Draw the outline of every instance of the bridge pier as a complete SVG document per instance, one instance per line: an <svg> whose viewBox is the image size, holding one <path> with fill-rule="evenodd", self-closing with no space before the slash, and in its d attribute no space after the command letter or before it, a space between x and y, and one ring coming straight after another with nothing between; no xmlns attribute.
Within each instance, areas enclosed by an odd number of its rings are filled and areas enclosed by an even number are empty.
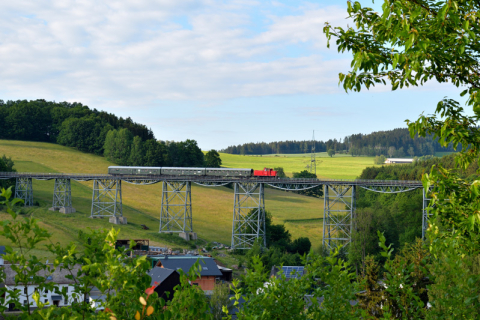
<svg viewBox="0 0 480 320"><path fill-rule="evenodd" d="M355 212L355 196L356 186L352 185L325 185L324 190L324 208L323 231L323 246L330 251L330 250L341 245L344 246L351 242L351 237L353 224L353 220ZM335 209L333 205L338 204L344 206L344 209Z"/></svg>
<svg viewBox="0 0 480 320"><path fill-rule="evenodd" d="M15 194L15 198L18 198L23 200L24 202L24 206L33 206L33 197L32 178L30 177L17 177L16 179Z"/></svg>
<svg viewBox="0 0 480 320"><path fill-rule="evenodd" d="M160 222L159 233L179 233L181 237L188 241L191 238L196 240L196 235L193 231L192 220L191 189L191 181L163 181L162 186L162 200L160 216Z"/></svg>
<svg viewBox="0 0 480 320"><path fill-rule="evenodd" d="M428 197L425 188L422 189L423 194L423 198L422 215L422 239L426 239L426 231L428 227L428 223L429 219L432 214L429 211L428 206L431 199L429 198Z"/></svg>
<svg viewBox="0 0 480 320"><path fill-rule="evenodd" d="M266 246L265 228L265 214L264 191L264 183L238 183L234 183L234 196L233 219L232 234L231 249L248 249L252 247L255 241L259 238L263 239L262 242L263 246Z"/></svg>
<svg viewBox="0 0 480 320"><path fill-rule="evenodd" d="M77 212L72 206L71 189L71 180L66 178L56 178L55 180L53 198L52 207L48 210L55 211L57 210L65 214Z"/></svg>
<svg viewBox="0 0 480 320"><path fill-rule="evenodd" d="M122 208L122 204L121 179L93 179L93 190L92 201L91 218L109 217L109 222L116 224L126 224L127 222L125 217L123 217Z"/></svg>

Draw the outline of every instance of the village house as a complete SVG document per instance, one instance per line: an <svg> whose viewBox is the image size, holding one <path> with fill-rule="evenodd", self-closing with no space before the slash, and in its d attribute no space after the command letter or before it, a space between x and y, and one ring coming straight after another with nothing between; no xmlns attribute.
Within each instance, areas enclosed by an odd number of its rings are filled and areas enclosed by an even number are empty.
<svg viewBox="0 0 480 320"><path fill-rule="evenodd" d="M83 297L74 292L74 281L64 277L69 274L67 270L58 268L55 271L51 272L44 270L38 272L36 276L44 277L46 283L52 282L57 284L60 290L66 287L67 295L65 297L49 290L43 290L39 293L41 297L41 302L57 306L66 306L70 305L74 302L83 302ZM4 284L7 290L17 290L19 293L19 300L21 304L26 305L30 303L31 307L36 308L37 306L32 297L34 292L38 291L38 285L30 283L24 284L23 283L15 284L15 277L16 273L10 264L5 264L3 268L6 276ZM8 311L13 311L17 309L13 303L9 303L8 306ZM4 298L3 302L6 307L9 299L8 292ZM78 266L73 270L75 275L78 271Z"/></svg>
<svg viewBox="0 0 480 320"><path fill-rule="evenodd" d="M198 285L206 294L210 294L214 289L217 278L219 279L223 276L213 258L203 256L185 255L176 256L172 255L165 255L159 256L150 257L155 267L165 268L175 270L183 270L186 274L198 259L201 267L201 274L199 278L192 282L193 285Z"/></svg>
<svg viewBox="0 0 480 320"><path fill-rule="evenodd" d="M166 301L169 301L173 299L174 290L175 286L180 285L180 277L179 273L175 270L162 267L155 267L149 271L148 274L151 278L151 283L150 285L155 287L154 291L158 294L158 297L162 298Z"/></svg>

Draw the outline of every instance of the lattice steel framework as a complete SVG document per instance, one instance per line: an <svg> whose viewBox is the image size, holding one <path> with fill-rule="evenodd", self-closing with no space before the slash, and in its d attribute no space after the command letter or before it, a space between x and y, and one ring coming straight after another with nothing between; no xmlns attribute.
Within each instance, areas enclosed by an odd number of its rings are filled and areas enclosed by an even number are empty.
<svg viewBox="0 0 480 320"><path fill-rule="evenodd" d="M231 245L232 249L248 249L252 247L257 238L262 238L263 245L266 246L265 227L265 214L264 191L264 185L261 183L234 183L234 200L233 215L232 238Z"/></svg>
<svg viewBox="0 0 480 320"><path fill-rule="evenodd" d="M122 201L121 180L113 179L94 179L93 182L93 191L92 202L91 217L123 217L122 208Z"/></svg>
<svg viewBox="0 0 480 320"><path fill-rule="evenodd" d="M160 182L158 180L146 179L121 179L125 182L130 183L128 184L141 185L150 185L155 184Z"/></svg>
<svg viewBox="0 0 480 320"><path fill-rule="evenodd" d="M321 185L310 185L300 184L296 184L293 182L291 183L268 183L267 185L277 189L288 191L299 191L311 189L317 187Z"/></svg>
<svg viewBox="0 0 480 320"><path fill-rule="evenodd" d="M160 217L160 225L159 232L193 232L192 219L191 192L191 181L164 181L162 187L162 203Z"/></svg>
<svg viewBox="0 0 480 320"><path fill-rule="evenodd" d="M55 180L53 198L53 202L52 207L54 210L62 208L72 208L71 187L71 179L57 178Z"/></svg>
<svg viewBox="0 0 480 320"><path fill-rule="evenodd" d="M24 206L32 206L33 204L33 195L32 182L32 178L20 177L16 178L15 194L15 198L18 198L23 200L24 202Z"/></svg>
<svg viewBox="0 0 480 320"><path fill-rule="evenodd" d="M331 250L331 249L340 245L345 246L351 242L351 237L353 224L352 224L355 212L355 186L351 185L324 185L324 209L323 232L323 246Z"/></svg>
<svg viewBox="0 0 480 320"><path fill-rule="evenodd" d="M196 182L194 183L201 186L210 187L218 187L225 186L231 183L229 182Z"/></svg>
<svg viewBox="0 0 480 320"><path fill-rule="evenodd" d="M431 215L429 206L430 198L428 198L425 188L423 188L423 199L422 218L422 239L426 239L426 231L428 227L428 222Z"/></svg>
<svg viewBox="0 0 480 320"><path fill-rule="evenodd" d="M395 185L387 186L389 185L381 186L377 186L373 185L371 186L366 185L368 186L359 186L363 189L379 193L385 193L392 194L406 192L414 190L418 188L418 187Z"/></svg>

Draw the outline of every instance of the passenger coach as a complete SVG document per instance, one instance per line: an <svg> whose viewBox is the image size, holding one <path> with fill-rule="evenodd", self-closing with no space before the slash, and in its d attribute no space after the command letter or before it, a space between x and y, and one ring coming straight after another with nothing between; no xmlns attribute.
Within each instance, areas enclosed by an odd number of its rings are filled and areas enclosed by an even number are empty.
<svg viewBox="0 0 480 320"><path fill-rule="evenodd" d="M165 175L188 176L210 176L233 177L252 177L256 176L269 177L275 177L277 172L272 169L266 168L262 170L257 170L241 168L199 168L177 167L140 167L118 166L110 166L108 169L108 173L114 175Z"/></svg>

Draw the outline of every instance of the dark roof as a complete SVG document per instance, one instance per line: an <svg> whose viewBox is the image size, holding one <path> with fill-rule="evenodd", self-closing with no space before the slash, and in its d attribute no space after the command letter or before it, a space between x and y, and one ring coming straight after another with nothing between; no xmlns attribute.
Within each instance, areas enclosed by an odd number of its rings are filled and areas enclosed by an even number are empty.
<svg viewBox="0 0 480 320"><path fill-rule="evenodd" d="M282 272L285 276L287 280L293 278L299 278L303 276L306 272L304 267L302 266L282 266L281 269ZM273 266L271 272L270 276L273 277L278 277L280 272L280 271L279 267Z"/></svg>
<svg viewBox="0 0 480 320"><path fill-rule="evenodd" d="M151 278L151 284L149 285L153 286L156 282L159 284L169 277L172 273L176 272L176 270L165 268L159 267L155 267L149 271L148 274Z"/></svg>
<svg viewBox="0 0 480 320"><path fill-rule="evenodd" d="M201 272L201 276L222 276L222 274L219 270L213 258L201 256L191 256L187 255L183 256L160 256L153 258L156 261L160 261L165 268L176 270L180 269L187 273L197 260L199 260L200 265L202 268Z"/></svg>
<svg viewBox="0 0 480 320"><path fill-rule="evenodd" d="M2 255L6 254L5 247L6 246L0 246L0 255Z"/></svg>
<svg viewBox="0 0 480 320"><path fill-rule="evenodd" d="M72 284L76 282L71 279L66 278L67 275L70 275L69 270L63 269L59 266L51 273L46 270L40 270L37 274L38 276L45 277L47 282L51 282L59 284ZM5 282L6 285L15 285L15 278L16 272L12 269L10 264L4 265L4 271L6 275ZM75 265L72 271L73 274L76 275L80 269L80 265Z"/></svg>

